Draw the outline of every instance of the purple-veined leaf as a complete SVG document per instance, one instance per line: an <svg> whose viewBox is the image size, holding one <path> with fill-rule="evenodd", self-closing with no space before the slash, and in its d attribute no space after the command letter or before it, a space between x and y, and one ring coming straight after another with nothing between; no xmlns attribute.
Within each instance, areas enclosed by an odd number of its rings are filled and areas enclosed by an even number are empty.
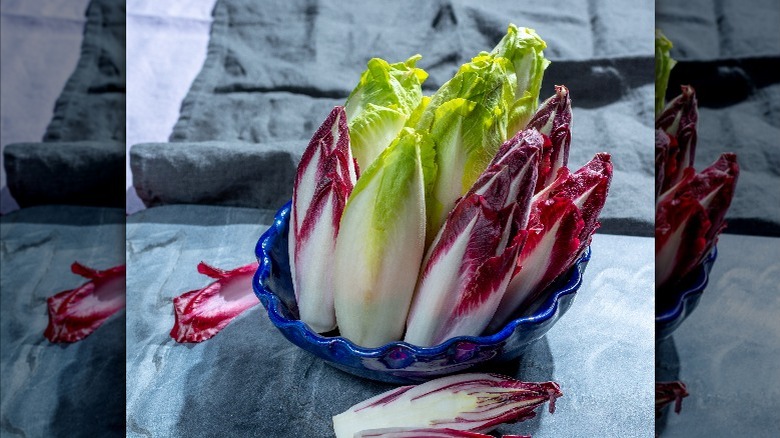
<svg viewBox="0 0 780 438"><path fill-rule="evenodd" d="M675 403L674 411L678 414L680 413L682 406L682 399L688 396L689 394L684 383L680 381L675 381L671 382L656 382L655 387L656 417L660 416L664 407L665 407L673 402Z"/></svg>
<svg viewBox="0 0 780 438"><path fill-rule="evenodd" d="M571 125L572 119L571 102L568 89L564 86L555 86L556 94L544 101L526 127L536 129L546 137L539 164L538 178L535 190L537 192L552 183L555 179L559 169L566 166L568 162L569 149L571 141Z"/></svg>
<svg viewBox="0 0 780 438"><path fill-rule="evenodd" d="M407 321L405 341L415 345L430 346L438 344L454 336L477 336L482 332L494 314L513 272L518 254L525 240L525 231L518 231L518 206L514 204L500 210L493 210L481 195L475 194L461 200L448 218L426 257Z"/></svg>
<svg viewBox="0 0 780 438"><path fill-rule="evenodd" d="M477 432L488 432L500 424L525 420L535 416L534 410L546 401L550 401L549 410L554 413L555 399L563 395L555 382L529 383L494 374L470 373L443 377L415 386L399 387L364 401L333 417L336 438L351 438L358 432L366 430L398 427L450 429Z"/></svg>
<svg viewBox="0 0 780 438"><path fill-rule="evenodd" d="M655 232L656 252L656 284L658 289L663 289L674 285L692 271L712 249L717 242L717 237L725 226L724 218L733 196L739 172L735 154L723 154L716 162L697 175L691 166L684 172L683 177L677 184L660 195L656 208L656 228Z"/></svg>
<svg viewBox="0 0 780 438"><path fill-rule="evenodd" d="M411 428L397 427L395 428L371 429L358 432L353 436L356 438L494 438L493 436L476 432L467 431L445 428ZM512 435L502 435L502 438L530 438L530 436Z"/></svg>
<svg viewBox="0 0 780 438"><path fill-rule="evenodd" d="M203 288L191 291L174 298L174 307L175 323L169 335L178 342L201 342L214 336L231 322L235 318L244 312L260 303L253 291L252 284L252 278L258 266L257 262L235 268L229 271L216 268L201 262L198 266L198 272L216 280Z"/></svg>
<svg viewBox="0 0 780 438"><path fill-rule="evenodd" d="M343 107L337 106L331 112L325 121L315 133L303 155L297 170L293 192L291 224L288 240L293 284L301 320L317 332L326 332L335 328L333 264L336 238L339 232L339 224L347 199L353 188L358 176L357 166L351 154L346 113Z"/></svg>
<svg viewBox="0 0 780 438"><path fill-rule="evenodd" d="M697 135L697 124L698 116L697 101L694 89L685 85L681 87L682 93L667 104L665 108L656 120L656 128L664 130L670 137L670 143L668 147L664 175L664 180L661 191L665 191L676 184L682 179L684 170L694 164Z"/></svg>
<svg viewBox="0 0 780 438"><path fill-rule="evenodd" d="M90 280L74 289L61 292L48 298L47 303L49 321L43 335L51 342L59 342L70 343L82 340L99 328L108 318L124 307L126 294L125 285L126 272L125 264L101 271L89 268L75 261L71 266L72 272Z"/></svg>

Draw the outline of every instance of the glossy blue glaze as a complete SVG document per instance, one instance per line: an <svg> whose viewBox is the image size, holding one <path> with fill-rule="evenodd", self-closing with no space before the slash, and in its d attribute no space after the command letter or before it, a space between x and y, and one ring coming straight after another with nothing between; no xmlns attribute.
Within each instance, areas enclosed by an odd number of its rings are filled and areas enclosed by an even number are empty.
<svg viewBox="0 0 780 438"><path fill-rule="evenodd" d="M256 254L260 265L253 279L254 291L265 307L270 319L286 338L301 348L323 359L335 367L355 375L374 380L401 384L416 383L440 376L455 373L492 360L501 361L517 359L532 342L542 337L569 308L572 304L591 254L589 247L572 268L552 285L548 298L530 314L521 316L507 324L501 331L489 336L471 337L465 336L453 338L439 345L431 347L420 347L399 341L375 348L363 348L340 336L327 337L317 334L299 320L290 273L287 241L290 209L289 202L278 211L271 227L260 238L256 247Z"/></svg>
<svg viewBox="0 0 780 438"><path fill-rule="evenodd" d="M660 301L657 296L655 327L656 325L656 338L657 342L669 337L695 309L703 292L709 282L709 274L717 257L717 247L705 259L690 275L685 286L668 292L669 299Z"/></svg>

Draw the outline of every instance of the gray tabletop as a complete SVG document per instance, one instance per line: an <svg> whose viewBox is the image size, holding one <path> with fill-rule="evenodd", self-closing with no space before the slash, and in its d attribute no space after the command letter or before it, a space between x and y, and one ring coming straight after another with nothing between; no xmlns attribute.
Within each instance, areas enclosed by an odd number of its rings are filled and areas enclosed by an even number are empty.
<svg viewBox="0 0 780 438"><path fill-rule="evenodd" d="M212 281L194 271L201 260L226 269L254 261L254 245L271 219L273 211L207 206L166 206L153 208L128 217L127 236L127 432L129 436L216 436L332 437L331 416L392 386L360 379L335 369L288 342L270 323L261 304L244 313L214 338L199 344L176 344L168 335L173 323L172 297L203 286ZM524 433L539 437L579 436L628 437L653 436L649 426L654 420L652 387L653 383L653 239L598 234L592 243L593 255L582 287L572 309L520 361L498 366L497 371L531 381L555 380L561 385L564 395L558 402L556 414L542 413L534 420L498 428L501 433Z"/></svg>
<svg viewBox="0 0 780 438"><path fill-rule="evenodd" d="M46 298L57 293L83 284L87 280L69 271L74 260L95 269L105 269L124 263L124 213L122 209L60 206L27 207L2 217L0 231L0 372L0 436L83 436L87 437L122 436L124 426L121 415L124 410L122 395L124 365L123 361L125 328L123 311L118 312L84 340L71 344L52 344L42 336L48 322Z"/></svg>
<svg viewBox="0 0 780 438"><path fill-rule="evenodd" d="M777 409L780 404L780 321L780 239L776 238L729 235L722 235L718 245L718 257L713 268L709 283L696 309L675 332L673 336L658 346L659 377L667 379L676 377L686 383L690 396L684 399L681 414L675 415L667 411L657 425L663 437L722 436L780 437L780 423L777 416Z"/></svg>

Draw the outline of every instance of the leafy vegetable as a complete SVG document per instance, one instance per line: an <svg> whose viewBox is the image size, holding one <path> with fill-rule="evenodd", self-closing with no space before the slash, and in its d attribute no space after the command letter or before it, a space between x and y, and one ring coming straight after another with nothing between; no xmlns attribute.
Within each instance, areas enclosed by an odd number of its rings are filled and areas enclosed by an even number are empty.
<svg viewBox="0 0 780 438"><path fill-rule="evenodd" d="M661 113L665 105L665 96L668 84L670 73L676 62L669 54L673 46L670 40L666 38L660 30L656 30L655 35L655 111L656 117Z"/></svg>
<svg viewBox="0 0 780 438"><path fill-rule="evenodd" d="M336 106L311 139L298 167L293 192L289 238L289 252L292 256L290 267L301 320L319 333L333 330L336 326L334 303L334 280L333 276L335 244L339 231L339 224L348 197L356 181L358 171L350 151L350 142L345 109Z"/></svg>
<svg viewBox="0 0 780 438"><path fill-rule="evenodd" d="M369 60L366 71L362 73L359 83L347 99L345 106L352 146L352 151L361 169L366 169L376 158L395 138L421 103L422 97L421 85L426 79L428 75L425 71L414 66L423 57L415 55L403 62L391 64L379 58Z"/></svg>
<svg viewBox="0 0 780 438"><path fill-rule="evenodd" d="M477 432L488 432L501 423L521 421L535 417L534 410L546 401L550 402L549 411L554 412L555 400L562 395L559 387L555 382L528 383L495 374L471 373L440 378L415 386L399 387L364 401L333 417L336 438L354 437L356 433L366 430L398 427L448 429Z"/></svg>
<svg viewBox="0 0 780 438"><path fill-rule="evenodd" d="M431 181L435 173L432 144L426 133L404 128L399 136L361 176L347 202L340 225L335 254L335 311L341 334L359 345L372 348L401 338L424 251L425 233L425 202L426 182Z"/></svg>

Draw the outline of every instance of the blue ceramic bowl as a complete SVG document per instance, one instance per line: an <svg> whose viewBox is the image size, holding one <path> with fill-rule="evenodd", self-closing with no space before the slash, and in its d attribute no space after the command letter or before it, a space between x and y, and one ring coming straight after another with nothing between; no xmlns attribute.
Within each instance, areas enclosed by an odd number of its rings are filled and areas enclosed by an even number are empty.
<svg viewBox="0 0 780 438"><path fill-rule="evenodd" d="M656 329L656 342L660 341L669 337L695 309L708 283L710 271L717 257L717 248L714 248L701 264L689 274L680 287L666 292L662 292L662 295L669 298L657 300L655 325Z"/></svg>
<svg viewBox="0 0 780 438"><path fill-rule="evenodd" d="M489 336L470 337L466 336L453 338L434 347L421 347L398 341L376 348L363 348L340 336L326 337L316 333L299 320L290 272L287 241L290 209L289 202L277 212L273 225L261 236L256 247L256 254L260 265L253 279L254 291L265 307L271 321L287 339L301 348L323 359L336 368L368 379L401 384L417 383L440 376L459 372L489 361L506 361L518 358L532 342L542 337L571 306L590 257L590 247L570 270L550 286L549 297L530 314L521 316L507 324L501 331Z"/></svg>

